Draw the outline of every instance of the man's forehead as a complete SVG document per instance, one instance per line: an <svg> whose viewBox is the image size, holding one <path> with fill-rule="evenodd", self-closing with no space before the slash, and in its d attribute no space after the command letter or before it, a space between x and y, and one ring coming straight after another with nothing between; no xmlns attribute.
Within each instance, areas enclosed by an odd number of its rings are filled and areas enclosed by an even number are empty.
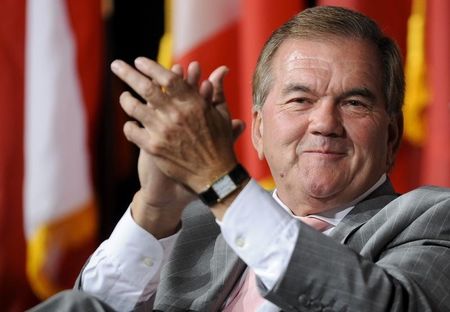
<svg viewBox="0 0 450 312"><path fill-rule="evenodd" d="M341 38L334 38L329 41L305 39L295 39L287 39L280 47L273 60L272 67L272 73L279 82L284 81L293 76L297 79L306 82L312 78L327 79L334 75L349 82L352 80L363 80L371 84L379 82L377 87L381 88L381 65L372 46L367 41Z"/></svg>
<svg viewBox="0 0 450 312"><path fill-rule="evenodd" d="M329 61L319 56L311 56L303 51L301 50L295 49L288 54L280 60L282 63L289 64L296 64L296 67L305 69L312 68L316 68L329 69L330 67Z"/></svg>
<svg viewBox="0 0 450 312"><path fill-rule="evenodd" d="M312 64L318 65L327 63L331 59L335 62L359 60L369 62L379 62L380 60L376 46L371 42L366 40L355 38L349 38L334 36L322 37L314 39L304 38L288 38L281 44L274 55L274 59L285 62L294 61L300 61L307 65Z"/></svg>

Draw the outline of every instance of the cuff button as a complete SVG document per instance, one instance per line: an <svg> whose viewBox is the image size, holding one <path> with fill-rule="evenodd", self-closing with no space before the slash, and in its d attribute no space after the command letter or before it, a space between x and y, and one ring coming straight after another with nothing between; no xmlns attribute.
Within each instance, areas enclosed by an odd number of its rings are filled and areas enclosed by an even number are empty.
<svg viewBox="0 0 450 312"><path fill-rule="evenodd" d="M154 262L152 258L150 257L145 257L143 261L144 265L146 265L148 267L152 267L154 264Z"/></svg>
<svg viewBox="0 0 450 312"><path fill-rule="evenodd" d="M237 237L235 241L236 246L241 248L245 246L246 242L244 238L242 237Z"/></svg>

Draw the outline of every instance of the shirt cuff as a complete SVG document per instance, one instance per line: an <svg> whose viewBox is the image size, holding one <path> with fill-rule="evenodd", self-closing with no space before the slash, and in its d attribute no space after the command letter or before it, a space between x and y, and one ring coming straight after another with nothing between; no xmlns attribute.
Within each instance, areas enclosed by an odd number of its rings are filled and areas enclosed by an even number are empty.
<svg viewBox="0 0 450 312"><path fill-rule="evenodd" d="M300 223L292 217L278 205L271 195L260 187L255 180L251 180L232 203L226 212L223 219L219 224L223 235L225 239L230 246L247 265L251 267L267 288L271 289L286 269L295 246L299 231Z"/></svg>
<svg viewBox="0 0 450 312"><path fill-rule="evenodd" d="M122 276L126 278L131 282L144 288L148 283L158 272L172 250L176 239L178 237L178 233L168 237L158 240L152 235L137 224L133 219L131 215L131 208L128 209L117 225L106 243L105 252L110 258L112 262L117 263Z"/></svg>

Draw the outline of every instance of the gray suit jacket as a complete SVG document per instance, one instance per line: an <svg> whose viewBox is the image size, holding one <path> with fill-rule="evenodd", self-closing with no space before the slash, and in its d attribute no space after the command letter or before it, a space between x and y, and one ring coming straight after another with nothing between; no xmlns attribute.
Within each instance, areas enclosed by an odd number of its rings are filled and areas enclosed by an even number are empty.
<svg viewBox="0 0 450 312"><path fill-rule="evenodd" d="M397 198L390 183L386 182L366 199L355 207L334 230L330 238L305 225L301 225L298 241L286 272L271 291L260 288L264 296L286 311L450 311L450 190L432 187L420 188ZM226 244L214 219L207 207L195 202L186 209L181 232L169 261L162 271L161 280L154 302L154 309L162 311L218 311L246 266Z"/></svg>

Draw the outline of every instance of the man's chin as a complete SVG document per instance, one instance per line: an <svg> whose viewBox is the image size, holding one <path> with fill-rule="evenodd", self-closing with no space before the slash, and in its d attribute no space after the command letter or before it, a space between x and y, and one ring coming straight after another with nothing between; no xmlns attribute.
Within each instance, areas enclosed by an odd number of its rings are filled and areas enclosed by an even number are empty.
<svg viewBox="0 0 450 312"><path fill-rule="evenodd" d="M339 195L345 188L339 183L331 183L330 181L322 183L317 183L306 185L305 191L310 197L320 201L330 201L336 199Z"/></svg>

